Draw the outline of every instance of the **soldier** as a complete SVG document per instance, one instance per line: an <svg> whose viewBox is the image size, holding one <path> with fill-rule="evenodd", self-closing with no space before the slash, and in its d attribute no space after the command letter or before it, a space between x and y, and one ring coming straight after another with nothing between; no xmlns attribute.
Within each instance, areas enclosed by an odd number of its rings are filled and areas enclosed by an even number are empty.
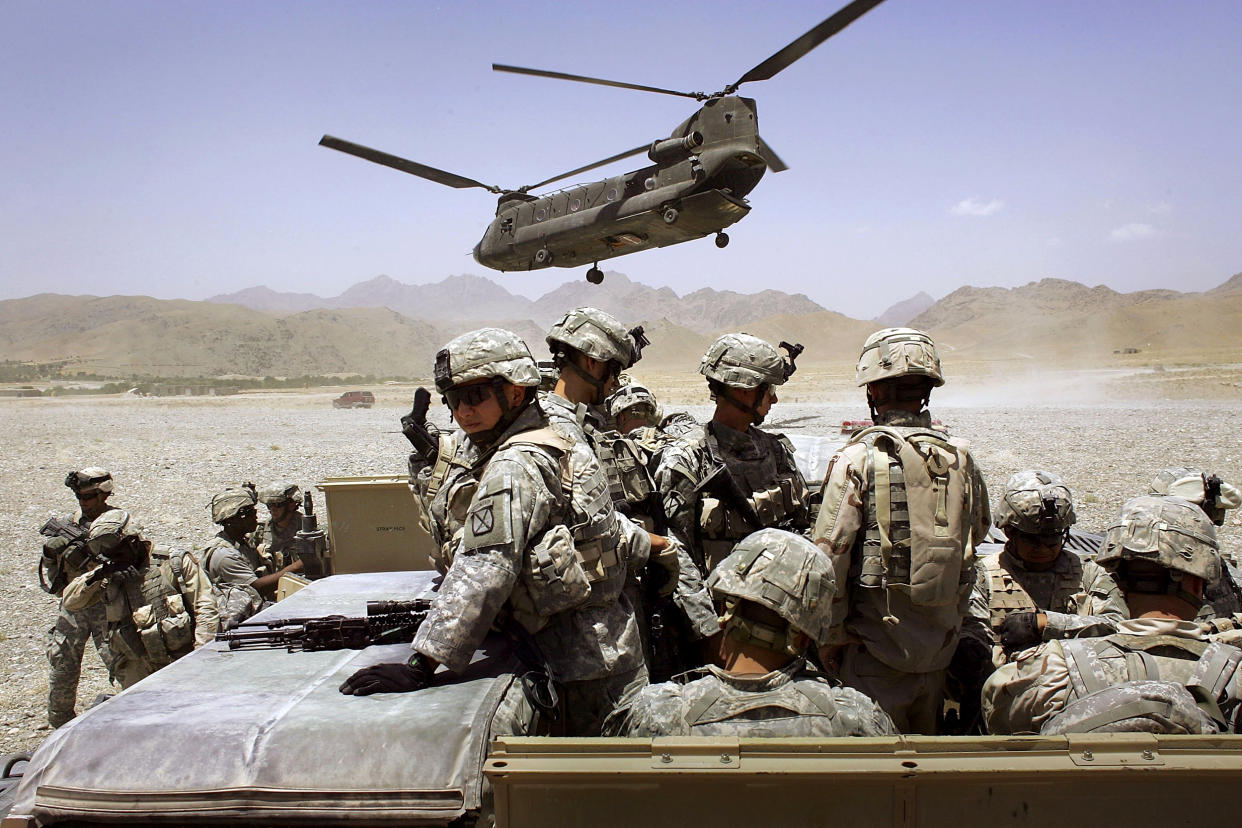
<svg viewBox="0 0 1242 828"><path fill-rule="evenodd" d="M943 702L945 673L957 647L975 577L975 545L986 536L989 522L988 494L966 444L932 428L927 405L932 389L945 383L933 341L924 333L909 328L890 328L873 333L864 344L857 368L858 386L864 386L875 425L858 433L830 459L812 539L831 557L839 588L834 607L834 632L823 656L829 669L838 669L842 680L874 697L892 717L901 731L934 734Z"/></svg>
<svg viewBox="0 0 1242 828"><path fill-rule="evenodd" d="M629 383L618 389L607 401L609 414L617 424L617 430L632 440L644 454L644 462L654 475L664 448L702 425L690 415L683 412L676 412L661 418L661 410L657 400L650 390L636 383Z"/></svg>
<svg viewBox="0 0 1242 828"><path fill-rule="evenodd" d="M1015 473L1007 482L1002 500L995 509L994 523L1008 538L1000 554L980 557L975 591L971 600L971 613L994 634L985 642L992 649L994 665L999 667L1011 655L1047 640L1108 635L1127 615L1126 604L1114 580L1098 565L1062 548L1076 518L1071 492L1058 475L1040 469Z"/></svg>
<svg viewBox="0 0 1242 828"><path fill-rule="evenodd" d="M1126 599L1131 617L1119 624L1117 632L1108 636L1048 642L1026 651L994 673L984 687L983 706L989 729L992 733L1056 733L1128 730L1144 730L1161 733L1227 732L1234 723L1242 688L1237 668L1242 659L1242 650L1210 639L1193 620L1202 603L1204 585L1219 575L1220 563L1214 527L1199 507L1179 498L1144 496L1126 502L1116 523L1108 529L1097 563L1113 574Z"/></svg>
<svg viewBox="0 0 1242 828"><path fill-rule="evenodd" d="M758 429L777 398L775 388L785 383L795 370L794 358L802 346L785 346L792 356L787 359L771 344L745 333L723 334L708 348L698 371L706 377L715 408L711 421L687 434L664 450L655 477L672 531L685 543L705 576L747 535L762 528L782 528L801 532L810 527L807 485L796 465L792 444L783 436Z"/></svg>
<svg viewBox="0 0 1242 828"><path fill-rule="evenodd" d="M124 510L112 509L94 521L87 538L92 557L101 563L72 581L65 590L64 606L74 611L101 604L107 616L107 642L115 658L115 676L124 689L193 649L213 640L219 626L214 591L193 554L156 547L142 536L140 527Z"/></svg>
<svg viewBox="0 0 1242 828"><path fill-rule="evenodd" d="M637 362L646 343L641 326L628 330L613 316L596 308L585 307L572 310L549 330L546 340L560 374L554 390L539 399L550 419L584 439L598 459L608 482L615 510L623 516L622 527L630 537L645 530L646 537L631 540L650 547L651 564L663 571L647 573L644 584L632 578L626 587L631 603L640 608L640 628L650 668L660 680L702 662L698 655L682 651L695 649L691 642L711 636L718 631L715 614L701 576L683 546L669 542L665 515L642 450L631 440L608 428L602 402L614 388L622 371ZM660 609L671 592L674 611ZM627 518L638 525L637 530L626 525Z"/></svg>
<svg viewBox="0 0 1242 828"><path fill-rule="evenodd" d="M275 567L281 568L289 564L289 571L296 572L302 570L302 563L297 556L297 543L296 536L301 527L301 492L297 485L285 480L264 487L258 491L257 498L268 509L269 519L260 523L254 534L255 547L260 557L267 556L271 558Z"/></svg>
<svg viewBox="0 0 1242 828"><path fill-rule="evenodd" d="M455 338L436 355L435 383L464 434L452 462L416 471L415 486L435 492L427 503L433 537L445 548L448 565L429 614L412 643L414 653L408 662L375 665L356 672L340 686L343 694L414 691L430 684L438 664L460 674L495 622L517 640L534 644L565 708L564 730L571 735L597 735L605 714L647 683L634 609L621 593L628 567L642 567L646 560L626 560L630 547L623 543L606 481L588 446L571 438L545 416L535 399L540 374L525 342L509 331L486 327ZM433 477L445 465L444 478Z"/></svg>
<svg viewBox="0 0 1242 828"><path fill-rule="evenodd" d="M640 737L701 735L751 737L887 735L897 733L891 720L878 705L854 689L837 686L808 667L807 654L812 644L822 643L830 625L829 612L836 585L830 563L816 545L796 534L765 528L747 537L710 573L708 581L724 633L719 640L716 663L680 676L675 681L646 687L631 704L615 710L605 727L606 735Z"/></svg>
<svg viewBox="0 0 1242 828"><path fill-rule="evenodd" d="M1162 470L1151 483L1149 493L1153 495L1180 497L1199 506L1217 528L1223 526L1226 511L1242 506L1242 492L1216 475L1193 468L1176 467ZM1206 585L1205 602L1199 614L1199 621L1223 619L1242 612L1242 572L1238 568L1236 554L1222 550L1221 579Z"/></svg>
<svg viewBox="0 0 1242 828"><path fill-rule="evenodd" d="M255 547L250 539L257 527L256 495L252 486L239 487L229 487L213 497L209 505L213 521L222 527L203 552L203 569L212 583L223 590L231 586L249 587L265 599L273 599L281 575L296 571L300 566L298 562L282 567L278 566L270 554Z"/></svg>
<svg viewBox="0 0 1242 828"><path fill-rule="evenodd" d="M78 683L87 640L93 640L97 653L113 675L113 658L106 642L106 619L102 606L92 606L73 611L66 608L62 599L56 622L47 634L47 654L50 666L47 715L49 723L54 729L74 718ZM68 473L64 484L74 492L79 508L67 521L80 529L89 529L93 521L111 507L106 502L114 489L114 480L107 470L96 466ZM63 595L65 586L89 569L91 562L84 543L70 543L65 537L53 536L45 538L41 563L41 579L46 575L46 590L58 596Z"/></svg>

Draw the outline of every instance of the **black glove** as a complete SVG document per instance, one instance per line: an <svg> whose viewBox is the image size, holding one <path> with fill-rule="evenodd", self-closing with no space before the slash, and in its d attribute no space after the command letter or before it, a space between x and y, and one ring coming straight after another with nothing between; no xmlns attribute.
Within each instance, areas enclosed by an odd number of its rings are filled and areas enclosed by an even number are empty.
<svg viewBox="0 0 1242 828"><path fill-rule="evenodd" d="M140 579L141 575L136 567L129 564L118 563L116 564L109 564L104 567L105 575L111 582L118 583L122 583Z"/></svg>
<svg viewBox="0 0 1242 828"><path fill-rule="evenodd" d="M1000 636L1001 644L1006 653L1014 653L1030 648L1042 642L1042 635L1038 625L1038 612L1016 612L1008 615L1004 620L1001 627Z"/></svg>
<svg viewBox="0 0 1242 828"><path fill-rule="evenodd" d="M364 668L356 672L340 685L339 690L343 695L368 695L381 692L388 693L410 692L422 689L430 685L434 671L420 654L415 654L408 663L383 663Z"/></svg>

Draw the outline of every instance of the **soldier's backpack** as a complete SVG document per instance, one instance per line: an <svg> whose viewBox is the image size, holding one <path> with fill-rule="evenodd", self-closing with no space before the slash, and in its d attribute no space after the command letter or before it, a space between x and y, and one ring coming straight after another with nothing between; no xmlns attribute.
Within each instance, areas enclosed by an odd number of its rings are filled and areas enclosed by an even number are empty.
<svg viewBox="0 0 1242 828"><path fill-rule="evenodd" d="M1041 727L1041 734L1124 732L1147 732L1165 734L1209 734L1228 732L1231 728L1217 703L1242 659L1242 650L1222 643L1169 638L1164 636L1138 636L1116 635L1098 639L1072 639L1059 643L1066 658L1071 684L1077 697ZM1157 661L1147 650L1167 645L1200 653L1186 684L1161 678ZM1124 656L1128 681L1109 684L1100 655Z"/></svg>

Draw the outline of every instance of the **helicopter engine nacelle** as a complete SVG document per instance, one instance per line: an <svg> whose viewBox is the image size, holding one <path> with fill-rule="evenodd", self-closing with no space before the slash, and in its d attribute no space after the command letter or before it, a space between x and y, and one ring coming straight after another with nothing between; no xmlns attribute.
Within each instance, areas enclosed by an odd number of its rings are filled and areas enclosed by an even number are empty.
<svg viewBox="0 0 1242 828"><path fill-rule="evenodd" d="M671 138L654 142L648 152L648 156L654 163L673 163L683 160L691 155L703 145L703 135L697 131L693 131L687 135L679 138Z"/></svg>

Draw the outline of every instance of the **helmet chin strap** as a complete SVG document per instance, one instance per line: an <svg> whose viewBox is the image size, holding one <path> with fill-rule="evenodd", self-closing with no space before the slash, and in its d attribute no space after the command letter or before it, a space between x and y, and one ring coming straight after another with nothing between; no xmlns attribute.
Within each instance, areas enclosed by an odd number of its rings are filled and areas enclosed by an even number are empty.
<svg viewBox="0 0 1242 828"><path fill-rule="evenodd" d="M497 422L492 428L467 435L472 443L486 451L492 449L497 442L499 438L529 405L529 399L522 404L515 407L510 405L508 398L505 392L505 387L508 383L496 377L493 381L493 394L501 409L501 415Z"/></svg>
<svg viewBox="0 0 1242 828"><path fill-rule="evenodd" d="M761 413L756 406L746 404L729 392L728 387L721 384L719 389L714 392L715 398L720 399L737 409L749 415L753 426L761 425L765 418L765 414ZM762 402L766 394L767 384L762 384L757 387L760 391L757 401Z"/></svg>

